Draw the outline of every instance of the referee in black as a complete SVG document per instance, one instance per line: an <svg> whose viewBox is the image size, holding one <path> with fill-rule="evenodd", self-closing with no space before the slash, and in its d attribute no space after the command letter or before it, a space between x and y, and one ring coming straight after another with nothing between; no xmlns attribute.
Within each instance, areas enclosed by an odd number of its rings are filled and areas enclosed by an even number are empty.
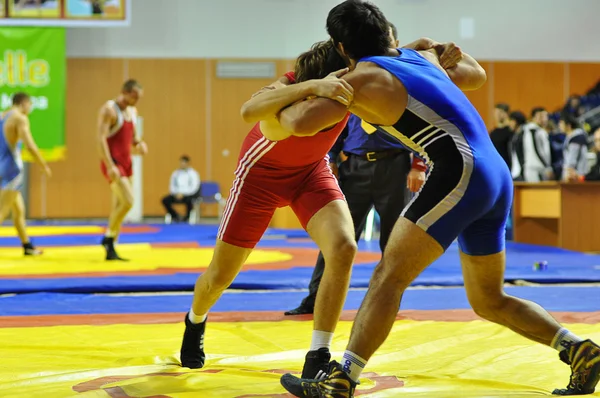
<svg viewBox="0 0 600 398"><path fill-rule="evenodd" d="M365 123L355 115L351 115L347 125L329 154L333 171L338 177L340 186L347 200L355 228L355 235L357 242L364 229L368 214L373 206L379 214L381 222L380 247L383 253L393 227L410 198L410 191L417 192L425 180L425 164L416 157L411 163L411 154L397 141L379 132L374 132L375 128ZM325 264L323 256L320 252L317 261L309 287L309 294L298 307L285 313L285 315L313 314L318 287L323 275ZM335 162L339 157L343 160L339 166Z"/></svg>

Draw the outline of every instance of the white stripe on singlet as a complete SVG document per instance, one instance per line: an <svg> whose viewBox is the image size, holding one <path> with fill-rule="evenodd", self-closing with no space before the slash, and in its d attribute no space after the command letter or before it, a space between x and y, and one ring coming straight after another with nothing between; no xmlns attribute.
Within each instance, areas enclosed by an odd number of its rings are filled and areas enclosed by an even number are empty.
<svg viewBox="0 0 600 398"><path fill-rule="evenodd" d="M244 184L244 181L253 165L257 162L278 143L275 141L270 141L263 137L262 137L248 150L242 159L241 159L235 172L236 178L232 186L223 217L218 233L217 238L222 240Z"/></svg>

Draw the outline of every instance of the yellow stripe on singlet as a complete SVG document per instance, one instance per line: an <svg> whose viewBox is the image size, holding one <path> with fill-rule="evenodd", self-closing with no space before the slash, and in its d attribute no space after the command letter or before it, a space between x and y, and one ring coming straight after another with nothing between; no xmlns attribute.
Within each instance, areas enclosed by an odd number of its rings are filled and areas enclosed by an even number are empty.
<svg viewBox="0 0 600 398"><path fill-rule="evenodd" d="M405 146L411 150L417 153L424 159L426 164L430 165L431 162L428 156L423 147L417 144L394 128L393 126L381 126L387 133L395 138L399 141Z"/></svg>

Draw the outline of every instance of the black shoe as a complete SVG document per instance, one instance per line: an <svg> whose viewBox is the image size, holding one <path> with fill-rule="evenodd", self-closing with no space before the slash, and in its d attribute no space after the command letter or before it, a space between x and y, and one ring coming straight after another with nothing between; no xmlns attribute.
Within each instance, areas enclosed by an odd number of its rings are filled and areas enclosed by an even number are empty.
<svg viewBox="0 0 600 398"><path fill-rule="evenodd" d="M323 378L327 374L329 367L329 363L331 359L331 355L328 348L320 348L320 349L308 352L305 358L305 361L301 377L303 379L319 379Z"/></svg>
<svg viewBox="0 0 600 398"><path fill-rule="evenodd" d="M332 360L329 370L329 376L325 379L321 381L317 380L305 379L298 378L288 373L282 376L280 380L282 386L289 392L297 397L318 398L324 397L335 398L349 398L353 397L357 383L350 379L349 375L342 369L341 365Z"/></svg>
<svg viewBox="0 0 600 398"><path fill-rule="evenodd" d="M41 249L35 248L30 242L28 243L23 244L24 254L26 256L38 256L44 253Z"/></svg>
<svg viewBox="0 0 600 398"><path fill-rule="evenodd" d="M105 236L102 240L101 245L105 248L106 252L106 261L130 261L127 259L121 258L117 253L114 246L114 238Z"/></svg>
<svg viewBox="0 0 600 398"><path fill-rule="evenodd" d="M580 395L593 394L596 386L600 380L600 347L589 339L578 343L572 344L566 349L560 352L559 356L562 361L570 365L572 371L569 385L564 389L555 389L552 394L565 396L570 395Z"/></svg>
<svg viewBox="0 0 600 398"><path fill-rule="evenodd" d="M312 314L314 313L314 306L305 305L303 302L300 306L292 310L288 311L285 312L284 315L289 316Z"/></svg>
<svg viewBox="0 0 600 398"><path fill-rule="evenodd" d="M189 319L189 312L185 317L185 330L182 343L180 355L182 366L192 369L202 368L205 362L204 339L206 320L199 324L193 324Z"/></svg>

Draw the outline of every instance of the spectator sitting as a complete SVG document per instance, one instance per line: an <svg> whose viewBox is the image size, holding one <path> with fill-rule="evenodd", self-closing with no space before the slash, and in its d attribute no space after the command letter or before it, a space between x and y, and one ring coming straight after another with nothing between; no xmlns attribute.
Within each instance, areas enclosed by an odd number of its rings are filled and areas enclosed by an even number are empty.
<svg viewBox="0 0 600 398"><path fill-rule="evenodd" d="M511 167L511 158L510 149L513 132L508 124L509 124L509 106L503 103L499 103L495 107L494 113L496 126L490 133L490 137L496 149L505 161L510 169Z"/></svg>
<svg viewBox="0 0 600 398"><path fill-rule="evenodd" d="M188 221L192 210L194 200L199 196L201 183L199 174L189 164L191 159L184 154L180 159L180 167L172 173L170 181L170 194L163 198L162 202L167 212L171 215L172 219L179 222L184 221ZM174 203L184 203L188 209L185 217L180 216L173 208Z"/></svg>
<svg viewBox="0 0 600 398"><path fill-rule="evenodd" d="M514 181L524 181L523 172L524 163L523 140L523 128L526 123L526 117L521 111L515 111L509 114L509 126L513 133L510 150L511 156L511 173Z"/></svg>
<svg viewBox="0 0 600 398"><path fill-rule="evenodd" d="M594 141L594 150L596 154L596 161L589 172L585 175L579 175L578 178L579 181L600 181L600 128L598 128L593 135Z"/></svg>

